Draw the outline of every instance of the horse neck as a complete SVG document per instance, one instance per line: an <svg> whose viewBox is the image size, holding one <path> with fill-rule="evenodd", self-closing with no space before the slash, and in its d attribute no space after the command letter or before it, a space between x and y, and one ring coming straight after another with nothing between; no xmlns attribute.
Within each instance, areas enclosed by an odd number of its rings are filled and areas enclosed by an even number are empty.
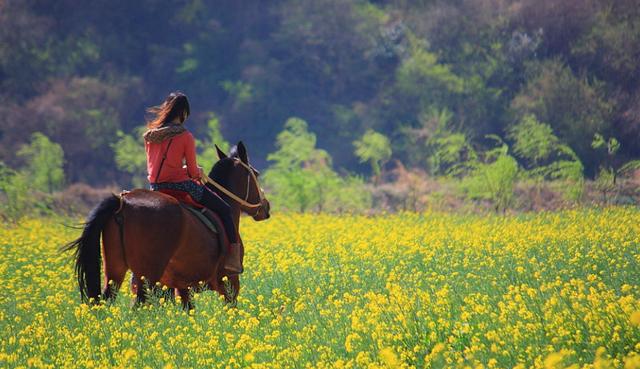
<svg viewBox="0 0 640 369"><path fill-rule="evenodd" d="M240 216L242 211L240 205L236 202L217 189L213 189L214 194L215 193L223 200L229 205L231 217L236 230L239 230L240 220Z"/></svg>
<svg viewBox="0 0 640 369"><path fill-rule="evenodd" d="M232 201L229 204L231 208L231 214L232 220L235 226L237 231L239 231L240 221L240 217L241 211L240 207L237 203L230 199L226 200L228 201Z"/></svg>
<svg viewBox="0 0 640 369"><path fill-rule="evenodd" d="M240 205L232 199L228 197L223 193L216 188L213 191L224 200L225 200L230 207L231 216L236 230L239 230L240 221L241 209ZM226 179L223 173L224 172L216 163L210 172L209 176L214 180L229 190L235 193L233 188L230 188L229 183Z"/></svg>

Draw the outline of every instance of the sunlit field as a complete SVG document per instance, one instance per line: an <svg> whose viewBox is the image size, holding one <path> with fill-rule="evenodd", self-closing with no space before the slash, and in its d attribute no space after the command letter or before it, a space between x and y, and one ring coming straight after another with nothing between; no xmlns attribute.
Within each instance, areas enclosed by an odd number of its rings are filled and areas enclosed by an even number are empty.
<svg viewBox="0 0 640 369"><path fill-rule="evenodd" d="M63 226L64 220L26 220L13 227L0 227L0 367L51 368L71 367L88 368L123 367L148 368L303 368L439 368L443 367L526 368L640 368L640 212L629 207L516 216L471 216L436 214L403 214L375 217L316 215L275 215L269 221L258 223L243 218L242 233L246 245L245 272L237 308L228 307L218 295L208 291L195 295L196 310L188 314L171 302L158 299L142 309L132 310L129 289L124 287L115 304L92 307L81 304L69 254L58 254L57 247L78 236L80 231Z"/></svg>

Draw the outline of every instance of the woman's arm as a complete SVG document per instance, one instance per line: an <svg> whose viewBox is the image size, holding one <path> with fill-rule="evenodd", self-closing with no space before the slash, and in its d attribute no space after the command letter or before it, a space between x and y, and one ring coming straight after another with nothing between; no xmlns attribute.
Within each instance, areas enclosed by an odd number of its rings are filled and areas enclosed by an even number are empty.
<svg viewBox="0 0 640 369"><path fill-rule="evenodd" d="M190 178L197 179L201 179L201 169L198 167L196 159L195 140L192 134L188 131L187 138L185 148L185 157L186 161L187 173Z"/></svg>

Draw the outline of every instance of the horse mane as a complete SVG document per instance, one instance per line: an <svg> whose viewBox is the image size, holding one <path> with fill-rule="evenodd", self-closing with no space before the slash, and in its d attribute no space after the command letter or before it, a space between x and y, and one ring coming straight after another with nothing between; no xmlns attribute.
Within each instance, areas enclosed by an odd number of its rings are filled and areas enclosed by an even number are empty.
<svg viewBox="0 0 640 369"><path fill-rule="evenodd" d="M237 145L235 145L231 147L229 151L229 157L232 158L239 158L238 149Z"/></svg>
<svg viewBox="0 0 640 369"><path fill-rule="evenodd" d="M235 166L234 162L234 158L228 157L217 161L212 168L209 174L209 177L218 183L226 187L228 185L229 175L231 171Z"/></svg>
<svg viewBox="0 0 640 369"><path fill-rule="evenodd" d="M210 178L226 187L228 184L229 174L231 170L235 167L234 161L240 159L238 151L237 145L233 145L230 149L228 157L219 160L215 163L210 172L209 175Z"/></svg>

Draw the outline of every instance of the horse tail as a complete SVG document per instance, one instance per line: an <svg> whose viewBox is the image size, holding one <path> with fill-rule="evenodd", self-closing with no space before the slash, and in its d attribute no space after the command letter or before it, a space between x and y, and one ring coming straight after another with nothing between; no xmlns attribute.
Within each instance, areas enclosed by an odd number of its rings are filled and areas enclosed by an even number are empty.
<svg viewBox="0 0 640 369"><path fill-rule="evenodd" d="M62 247L61 251L73 251L75 259L75 269L82 301L86 301L92 298L96 301L99 299L100 289L100 273L101 261L100 238L102 231L110 217L119 211L121 207L122 198L116 195L112 195L102 200L89 214L84 224L81 236L75 240Z"/></svg>

